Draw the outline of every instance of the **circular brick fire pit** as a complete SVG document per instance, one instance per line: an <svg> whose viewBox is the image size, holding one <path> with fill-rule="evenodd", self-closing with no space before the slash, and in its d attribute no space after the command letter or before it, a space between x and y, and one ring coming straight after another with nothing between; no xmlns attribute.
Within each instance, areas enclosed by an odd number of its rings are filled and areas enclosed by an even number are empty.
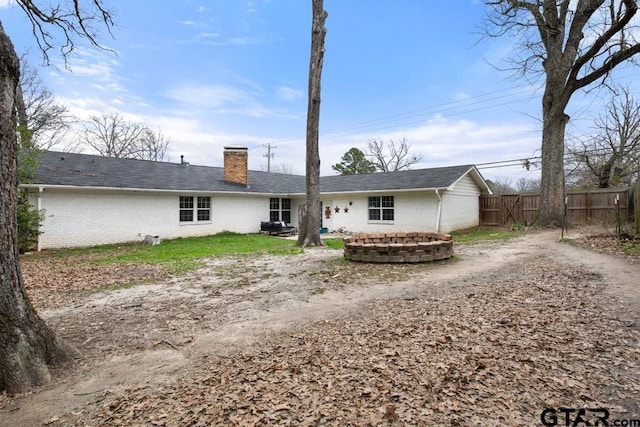
<svg viewBox="0 0 640 427"><path fill-rule="evenodd" d="M368 234L360 234L344 238L344 254L345 258L352 261L384 263L413 263L435 261L449 258L453 256L453 242L450 235L424 232L396 232L394 233Z"/></svg>

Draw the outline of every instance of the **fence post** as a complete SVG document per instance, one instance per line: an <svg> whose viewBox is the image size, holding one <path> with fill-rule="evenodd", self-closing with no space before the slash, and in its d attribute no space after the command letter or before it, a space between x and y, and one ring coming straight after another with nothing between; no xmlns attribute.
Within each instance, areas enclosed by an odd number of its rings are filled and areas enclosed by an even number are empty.
<svg viewBox="0 0 640 427"><path fill-rule="evenodd" d="M616 236L619 240L621 236L621 221L620 212L619 197L619 193L617 193L614 201L615 207L615 212L616 232Z"/></svg>
<svg viewBox="0 0 640 427"><path fill-rule="evenodd" d="M640 179L638 179L634 185L633 194L634 218L634 233L636 236L640 234Z"/></svg>
<svg viewBox="0 0 640 427"><path fill-rule="evenodd" d="M561 238L564 239L564 235L567 228L567 210L568 200L568 196L565 195L564 202L564 209L563 222L562 227Z"/></svg>

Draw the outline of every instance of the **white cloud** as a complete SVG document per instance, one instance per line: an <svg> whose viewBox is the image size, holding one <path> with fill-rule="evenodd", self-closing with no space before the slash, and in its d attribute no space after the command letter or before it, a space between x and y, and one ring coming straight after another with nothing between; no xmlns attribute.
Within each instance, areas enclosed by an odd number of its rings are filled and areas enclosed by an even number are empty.
<svg viewBox="0 0 640 427"><path fill-rule="evenodd" d="M204 39L203 43L208 45L215 46L238 46L261 45L266 42L266 39L262 37L232 37L222 40L208 40L213 37L206 38L201 35L199 37ZM217 39L219 36L219 34L212 33Z"/></svg>
<svg viewBox="0 0 640 427"><path fill-rule="evenodd" d="M85 85L100 90L111 92L126 92L126 88L123 84L124 79L119 74L117 70L122 66L112 53L103 53L92 50L78 48L76 52L70 60L68 64L74 79L69 79L68 73L52 73L51 76L64 83L72 84L77 90L83 80Z"/></svg>
<svg viewBox="0 0 640 427"><path fill-rule="evenodd" d="M287 101L291 101L299 99L303 97L305 92L285 86L281 86L276 89L276 96L282 99Z"/></svg>
<svg viewBox="0 0 640 427"><path fill-rule="evenodd" d="M187 84L171 89L165 93L168 97L179 102L203 108L209 108L218 109L232 105L238 105L255 102L251 95L240 89L228 86L214 85L191 85Z"/></svg>
<svg viewBox="0 0 640 427"><path fill-rule="evenodd" d="M476 164L529 157L535 155L540 143L540 136L536 129L529 125L513 123L494 123L481 125L471 120L451 120L438 117L422 125L395 131L369 132L345 136L332 136L324 137L320 133L321 175L335 175L330 166L339 162L342 155L353 146L366 152L368 140L372 138L380 138L384 141L406 139L411 145L411 152L422 155L422 162L411 167L415 169L466 164ZM497 174L513 174L517 177L527 172L516 167L511 169L490 169L481 171L485 177L492 177ZM295 142L278 144L290 150L299 150L298 146L304 147L303 143ZM304 156L304 150L296 154ZM538 173L533 170L531 174Z"/></svg>
<svg viewBox="0 0 640 427"><path fill-rule="evenodd" d="M198 38L209 39L213 38L217 38L221 35L218 33L208 32L204 32L199 34L198 33Z"/></svg>
<svg viewBox="0 0 640 427"><path fill-rule="evenodd" d="M267 137L247 134L231 133L223 133L213 129L207 129L203 122L189 117L178 117L171 115L139 118L139 120L161 129L165 136L170 139L168 154L168 161L179 161L181 154L185 160L194 165L223 166L223 148L227 145L241 145L251 147L261 146L269 141ZM263 157L251 149L249 159L249 167L253 170L259 170Z"/></svg>
<svg viewBox="0 0 640 427"><path fill-rule="evenodd" d="M75 98L57 97L56 100L67 107L68 107L70 113L80 120L86 120L93 116L99 116L105 113L114 112L116 111L111 104L112 100L105 100L98 97L79 97Z"/></svg>
<svg viewBox="0 0 640 427"><path fill-rule="evenodd" d="M173 100L178 102L183 105L190 111L195 111L206 112L204 110L227 114L239 114L257 118L272 117L296 117L291 113L279 108L270 108L263 105L256 97L257 95L236 87L219 85L196 85L187 84L175 87L165 92L164 95Z"/></svg>

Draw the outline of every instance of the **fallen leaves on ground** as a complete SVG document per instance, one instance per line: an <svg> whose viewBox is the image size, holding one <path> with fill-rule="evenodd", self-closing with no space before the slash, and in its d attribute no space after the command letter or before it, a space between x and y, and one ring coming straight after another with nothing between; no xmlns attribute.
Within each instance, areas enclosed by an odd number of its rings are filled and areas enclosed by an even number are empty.
<svg viewBox="0 0 640 427"><path fill-rule="evenodd" d="M638 410L636 398L640 393L638 330L627 326L620 313L612 313L597 296L602 286L598 275L545 260L511 267L509 277L495 276L447 295L410 299L397 299L368 303L356 315L315 323L292 334L280 336L254 351L223 357L211 357L198 361L198 368L175 383L158 388L135 387L107 397L105 403L89 424L128 425L456 425L538 425L541 411L548 407L606 407L613 413Z"/></svg>
<svg viewBox="0 0 640 427"><path fill-rule="evenodd" d="M614 256L618 258L626 259L628 261L636 264L640 263L640 237L635 237L627 235L619 237L614 234L608 233L594 233L575 239L575 242L582 246L594 251Z"/></svg>
<svg viewBox="0 0 640 427"><path fill-rule="evenodd" d="M123 286L128 284L157 279L167 274L163 267L159 265L142 265L131 263L94 263L89 255L77 255L62 257L57 257L45 254L29 254L20 257L21 270L28 296L38 311L58 308L70 305L84 295L101 290L105 290L112 286Z"/></svg>
<svg viewBox="0 0 640 427"><path fill-rule="evenodd" d="M146 384L101 391L92 403L74 412L51 414L48 425L156 425L235 425L239 426L296 425L540 425L540 414L545 408L605 407L618 416L639 418L640 370L639 325L625 317L622 303L602 296L605 284L598 274L545 257L512 264L501 270L456 281L454 274L446 286L430 286L428 274L418 274L424 268L413 266L372 266L329 261L302 276L311 283L307 292L339 291L345 287L366 286L394 280L416 280L416 292L365 303L357 311L292 329L288 334L258 336L259 345L224 355L193 356L191 366L172 381L160 385ZM101 307L92 319L63 318L56 320L66 335L73 328L85 329L78 339L97 343L105 328L113 333L88 353L88 358L108 358L120 344L132 343L143 348L162 344L169 351L188 353L191 340L180 340L179 327L195 330L201 318L193 306L194 299L170 300L148 307ZM31 299L38 308L72 307L81 294L89 290L164 276L161 268L136 265L101 265L82 258L63 259L25 257L21 265ZM214 296L220 291L239 291L237 298L247 298L246 286L268 280L287 280L287 276L277 277L276 271L247 270L245 263L235 262L220 271L224 285L211 284L204 288ZM613 247L613 242L595 244L592 237L577 243L592 247ZM251 280L245 285L239 269L244 269ZM200 308L214 313L220 308L207 305ZM255 293L268 293L268 289L256 288ZM127 342L126 335L141 335ZM190 280L200 280L197 271Z"/></svg>

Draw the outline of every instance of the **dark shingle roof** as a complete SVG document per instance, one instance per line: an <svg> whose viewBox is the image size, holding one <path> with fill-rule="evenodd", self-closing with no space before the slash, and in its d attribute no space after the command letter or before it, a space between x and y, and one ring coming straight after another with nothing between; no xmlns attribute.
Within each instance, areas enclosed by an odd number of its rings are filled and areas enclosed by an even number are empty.
<svg viewBox="0 0 640 427"><path fill-rule="evenodd" d="M346 175L329 176L321 178L321 192L325 193L336 192L349 192L391 190L426 189L444 189L453 184L473 167L472 165L456 166L425 169L408 170L384 173L377 172L368 174Z"/></svg>
<svg viewBox="0 0 640 427"><path fill-rule="evenodd" d="M72 153L65 153L49 151L42 153L33 184L64 186L149 189L185 191L270 193L288 193L290 189L305 192L305 176L296 175L278 174L256 171L249 171L249 187L224 181L224 168L192 165L187 166L180 163L159 162L143 160L116 158Z"/></svg>
<svg viewBox="0 0 640 427"><path fill-rule="evenodd" d="M175 163L105 157L102 156L48 151L43 153L40 159L33 185L118 188L160 190L216 192L235 192L277 194L305 194L305 176L254 171L249 171L249 187L224 181L224 169L220 167L189 165ZM320 177L321 193L376 191L410 189L440 189L447 188L472 169L477 172L472 165L353 175L340 175Z"/></svg>

